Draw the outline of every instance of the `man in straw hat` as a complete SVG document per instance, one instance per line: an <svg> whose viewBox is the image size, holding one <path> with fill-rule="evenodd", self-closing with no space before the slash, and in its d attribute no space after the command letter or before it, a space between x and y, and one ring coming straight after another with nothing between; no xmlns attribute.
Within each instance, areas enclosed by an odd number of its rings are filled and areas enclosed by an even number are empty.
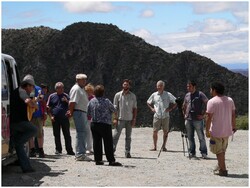
<svg viewBox="0 0 250 188"><path fill-rule="evenodd" d="M76 81L75 85L71 88L70 93L69 109L67 113L68 116L71 117L73 116L74 121L76 129L76 152L75 159L78 161L91 161L92 159L86 156L86 142L87 130L88 122L87 113L88 98L87 94L84 88L86 84L87 75L83 74L77 74L76 77Z"/></svg>

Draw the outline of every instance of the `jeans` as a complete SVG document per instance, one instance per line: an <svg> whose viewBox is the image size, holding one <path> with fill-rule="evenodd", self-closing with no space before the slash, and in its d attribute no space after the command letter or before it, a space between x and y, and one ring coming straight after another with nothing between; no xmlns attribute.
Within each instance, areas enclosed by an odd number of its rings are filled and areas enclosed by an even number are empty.
<svg viewBox="0 0 250 188"><path fill-rule="evenodd" d="M86 154L86 141L87 129L88 123L87 114L85 112L79 111L74 111L73 116L74 121L76 130L76 157L79 157Z"/></svg>
<svg viewBox="0 0 250 188"><path fill-rule="evenodd" d="M200 147L199 149L201 153L202 154L206 154L207 156L207 148L204 133L204 124L203 120L186 120L185 123L185 125L189 142L189 153L193 155L197 154L196 153L195 148L196 148L194 136L194 131L196 131L200 143Z"/></svg>
<svg viewBox="0 0 250 188"><path fill-rule="evenodd" d="M106 154L107 161L112 162L114 162L115 161L113 148L112 131L112 126L108 124L102 123L93 123L92 121L91 126L91 128L93 136L94 156L96 162L101 161L102 161L103 154L102 151L102 139L104 143L105 156Z"/></svg>
<svg viewBox="0 0 250 188"><path fill-rule="evenodd" d="M55 117L55 122L51 123L53 124L53 132L55 140L55 144L56 148L55 148L58 152L62 152L61 135L60 137L61 128L63 133L65 141L65 145L67 153L69 153L73 151L71 141L70 128L70 124L68 118L61 118Z"/></svg>
<svg viewBox="0 0 250 188"><path fill-rule="evenodd" d="M116 151L116 147L121 133L123 128L127 129L126 130L125 135L126 135L125 140L125 154L130 153L131 145L131 140L132 128L131 121L119 120L117 126L115 127L113 139L113 148L114 152Z"/></svg>
<svg viewBox="0 0 250 188"><path fill-rule="evenodd" d="M26 152L24 148L24 144L30 140L30 138L34 137L37 133L37 127L30 122L28 121L22 121L24 122L15 123L11 124L11 131L13 135L12 137L14 141L15 148L16 150L17 156L19 160L20 165L23 171L28 170L32 168L30 164L30 162Z"/></svg>

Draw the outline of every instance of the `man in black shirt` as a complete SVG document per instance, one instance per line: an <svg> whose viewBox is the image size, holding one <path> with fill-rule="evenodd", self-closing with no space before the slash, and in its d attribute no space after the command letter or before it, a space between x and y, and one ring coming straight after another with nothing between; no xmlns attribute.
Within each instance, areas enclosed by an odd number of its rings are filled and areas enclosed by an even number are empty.
<svg viewBox="0 0 250 188"><path fill-rule="evenodd" d="M11 93L10 110L10 121L11 135L13 139L16 151L22 171L25 173L34 172L34 169L31 167L29 159L26 153L24 148L24 144L31 138L35 136L37 133L37 129L28 119L27 108L37 108L37 104L29 97L30 93L34 90L34 86L35 84L33 76L29 75L26 75L21 83L21 86L16 89Z"/></svg>

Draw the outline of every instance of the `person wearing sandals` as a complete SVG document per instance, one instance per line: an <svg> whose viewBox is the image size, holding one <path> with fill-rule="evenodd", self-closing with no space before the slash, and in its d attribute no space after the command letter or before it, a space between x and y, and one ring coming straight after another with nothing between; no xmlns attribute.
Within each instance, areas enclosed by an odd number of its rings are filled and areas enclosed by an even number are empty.
<svg viewBox="0 0 250 188"><path fill-rule="evenodd" d="M118 162L115 162L113 147L112 130L112 115L115 111L115 109L113 105L110 100L104 97L103 98L104 92L104 86L102 85L97 85L94 90L95 98L91 99L88 104L87 109L87 115L92 117L91 128L92 133L93 137L94 159L95 159L96 165L104 165L104 163L102 159L103 154L102 149L102 141L104 142L104 146L105 154L110 166L122 166L122 164Z"/></svg>
<svg viewBox="0 0 250 188"><path fill-rule="evenodd" d="M164 133L163 136L163 144L162 151L167 151L166 145L169 129L169 121L170 115L169 117L169 112L173 110L177 105L175 101L177 99L170 92L164 91L165 86L165 82L161 80L159 80L156 85L157 91L152 94L147 101L147 104L150 109L154 114L153 123L153 139L154 147L149 151L156 151L157 149L158 131L162 128Z"/></svg>
<svg viewBox="0 0 250 188"><path fill-rule="evenodd" d="M217 158L218 164L214 170L214 175L224 176L228 176L228 172L226 169L225 158L225 154L228 144L228 139L232 134L236 132L235 107L234 101L231 98L224 95L224 85L218 82L215 82L211 84L210 92L213 98L210 99L207 103L207 107L206 134L207 138L210 138L210 151L215 154Z"/></svg>

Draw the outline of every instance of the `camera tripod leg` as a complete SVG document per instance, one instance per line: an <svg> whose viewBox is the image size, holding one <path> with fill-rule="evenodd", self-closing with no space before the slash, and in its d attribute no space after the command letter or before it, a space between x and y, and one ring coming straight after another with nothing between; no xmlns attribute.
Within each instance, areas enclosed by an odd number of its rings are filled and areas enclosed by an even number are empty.
<svg viewBox="0 0 250 188"><path fill-rule="evenodd" d="M183 132L181 132L182 141L183 147L183 151L185 157L185 151L184 140L184 136Z"/></svg>

